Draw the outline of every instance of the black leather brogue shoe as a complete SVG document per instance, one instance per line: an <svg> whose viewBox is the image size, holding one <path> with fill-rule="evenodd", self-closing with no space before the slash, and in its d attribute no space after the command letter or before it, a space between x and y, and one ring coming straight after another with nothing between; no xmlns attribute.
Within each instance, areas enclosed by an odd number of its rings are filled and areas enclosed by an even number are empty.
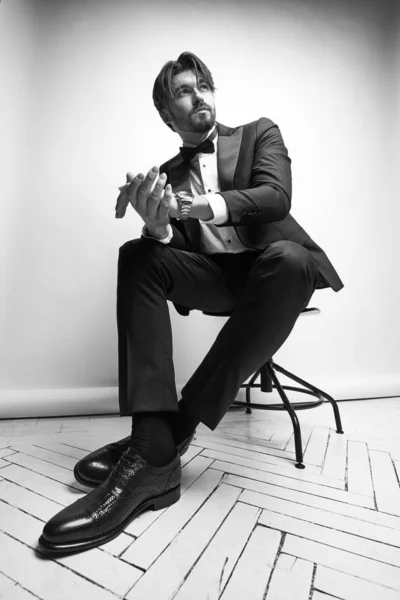
<svg viewBox="0 0 400 600"><path fill-rule="evenodd" d="M109 476L101 485L54 516L44 527L39 543L42 550L49 554L70 554L99 546L118 536L134 518L147 509L159 510L167 507L178 501L180 497L181 469L180 460L178 453L171 462L162 467L154 467L136 453L133 448L129 447L121 457Z"/></svg>
<svg viewBox="0 0 400 600"><path fill-rule="evenodd" d="M129 446L130 436L113 443L106 445L92 452L78 462L74 468L74 476L77 482L85 486L92 487L96 487L104 481L105 481L124 452ZM194 433L177 446L177 450L180 456L183 456L188 449L194 437Z"/></svg>
<svg viewBox="0 0 400 600"><path fill-rule="evenodd" d="M129 447L130 436L118 441L104 446L92 452L79 461L74 468L74 475L76 480L83 485L91 487L97 487L101 482L105 481L122 455Z"/></svg>

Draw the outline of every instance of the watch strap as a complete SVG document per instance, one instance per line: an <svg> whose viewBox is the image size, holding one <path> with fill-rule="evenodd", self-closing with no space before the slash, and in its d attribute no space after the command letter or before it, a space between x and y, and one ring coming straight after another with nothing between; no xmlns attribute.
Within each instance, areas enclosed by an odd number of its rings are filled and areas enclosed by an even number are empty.
<svg viewBox="0 0 400 600"><path fill-rule="evenodd" d="M176 219L185 221L189 218L191 210L193 204L193 200L194 196L189 192L182 191L175 194L175 197L178 203L180 215Z"/></svg>

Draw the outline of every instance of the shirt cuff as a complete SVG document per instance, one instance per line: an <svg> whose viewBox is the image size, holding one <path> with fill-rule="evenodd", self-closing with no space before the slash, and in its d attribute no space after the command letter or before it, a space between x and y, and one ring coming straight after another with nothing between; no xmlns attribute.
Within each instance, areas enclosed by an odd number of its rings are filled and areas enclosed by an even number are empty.
<svg viewBox="0 0 400 600"><path fill-rule="evenodd" d="M147 232L146 226L143 227L142 232L142 236L148 239L153 239L163 244L169 244L172 239L173 235L173 231L171 226L169 223L167 226L167 231L168 233L166 237L161 239L152 237L152 236L147 235L146 236Z"/></svg>
<svg viewBox="0 0 400 600"><path fill-rule="evenodd" d="M214 214L213 218L204 222L208 224L212 224L219 225L224 223L229 220L229 213L228 208L226 202L222 196L218 193L210 193L201 195L206 198Z"/></svg>

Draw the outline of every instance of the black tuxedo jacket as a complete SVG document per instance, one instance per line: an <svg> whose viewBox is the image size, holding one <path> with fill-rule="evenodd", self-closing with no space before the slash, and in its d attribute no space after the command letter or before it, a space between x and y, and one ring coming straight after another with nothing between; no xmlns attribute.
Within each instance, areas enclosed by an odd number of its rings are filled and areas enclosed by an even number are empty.
<svg viewBox="0 0 400 600"><path fill-rule="evenodd" d="M321 275L317 288L331 287L334 291L338 291L344 286L337 273L325 253L311 238L290 214L291 202L291 161L277 125L267 118L262 118L257 121L235 128L229 128L218 123L217 163L220 188L229 210L229 221L218 227L233 226L243 245L251 249L265 249L269 244L281 240L290 240L307 248L314 257ZM198 220L189 218L186 222L170 219L174 234L170 243L171 247L200 253L200 226ZM183 191L191 191L189 170L179 154L159 167L166 174L174 192Z"/></svg>

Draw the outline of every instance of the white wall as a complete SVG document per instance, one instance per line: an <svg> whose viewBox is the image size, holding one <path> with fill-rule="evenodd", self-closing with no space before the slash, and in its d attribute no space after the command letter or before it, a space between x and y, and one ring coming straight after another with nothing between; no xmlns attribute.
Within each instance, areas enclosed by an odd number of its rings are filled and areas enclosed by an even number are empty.
<svg viewBox="0 0 400 600"><path fill-rule="evenodd" d="M176 153L180 140L164 126L151 102L152 83L162 65L185 49L195 52L210 66L216 82L218 121L233 126L267 115L279 124L293 161L293 215L329 254L347 287L337 295L329 290L317 292L313 302L323 309L320 318L301 320L276 360L344 397L400 393L398 306L400 302L396 233L399 223L398 182L394 174L400 131L394 120L399 98L399 22L395 17L395 2L378 0L352 2L288 0L242 2L233 0L188 2L73 0L3 0L0 6L2 90L1 94L2 164L0 240L2 294L1 299L0 415L41 414L38 404L43 388L53 400L75 396L74 411L115 410L116 362L115 295L117 247L140 234L141 220L132 212L122 221L114 219L115 197L127 171L145 171ZM182 385L206 353L223 321L196 314L184 319L172 310L177 385ZM89 405L87 388L94 388L92 399L103 397L108 388L107 402ZM55 404L45 411L58 412Z"/></svg>

